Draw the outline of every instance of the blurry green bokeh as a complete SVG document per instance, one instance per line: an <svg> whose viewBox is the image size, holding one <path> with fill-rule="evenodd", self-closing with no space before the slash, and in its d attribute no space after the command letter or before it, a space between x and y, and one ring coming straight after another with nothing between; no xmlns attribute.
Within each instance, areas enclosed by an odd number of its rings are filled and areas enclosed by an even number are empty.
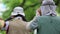
<svg viewBox="0 0 60 34"><path fill-rule="evenodd" d="M10 18L11 13L15 7L20 6L24 8L25 16L26 20L28 21L32 20L35 15L37 9L40 7L41 3L42 0L3 0L3 3L6 4L7 8L9 7L9 10L5 11L3 14L3 19L6 20L9 16ZM54 0L57 6L57 9L56 11L59 15L60 13L60 0Z"/></svg>

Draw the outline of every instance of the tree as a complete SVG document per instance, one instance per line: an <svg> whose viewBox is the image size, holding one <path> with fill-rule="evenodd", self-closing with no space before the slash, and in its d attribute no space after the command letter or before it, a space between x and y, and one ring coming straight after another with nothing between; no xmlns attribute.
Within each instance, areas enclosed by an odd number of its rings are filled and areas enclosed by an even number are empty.
<svg viewBox="0 0 60 34"><path fill-rule="evenodd" d="M35 16L35 13L36 9L40 7L41 3L42 0L3 0L3 1L6 5L6 6L10 8L10 9L3 13L3 18L5 19L9 17L14 8L15 7L20 6L24 8L25 14L27 16L25 16L28 22L29 21ZM59 14L60 12L59 13L60 9L59 11L60 5L60 3L59 5L60 1L60 0L54 0L57 6L59 6L57 10L58 10Z"/></svg>
<svg viewBox="0 0 60 34"><path fill-rule="evenodd" d="M3 1L6 5L6 6L10 8L10 9L3 13L3 18L5 19L9 17L14 8L15 7L20 6L24 8L25 14L27 16L25 16L27 20L28 21L32 19L34 17L36 9L40 6L40 4L39 0L32 0L34 1L30 0L17 0L19 1L15 0L3 0Z"/></svg>

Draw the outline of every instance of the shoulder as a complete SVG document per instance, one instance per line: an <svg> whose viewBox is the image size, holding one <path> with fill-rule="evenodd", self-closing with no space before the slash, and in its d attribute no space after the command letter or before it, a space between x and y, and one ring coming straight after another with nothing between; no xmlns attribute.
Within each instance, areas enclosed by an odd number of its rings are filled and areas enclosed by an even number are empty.
<svg viewBox="0 0 60 34"><path fill-rule="evenodd" d="M56 17L51 17L54 19L60 20L60 16L54 16Z"/></svg>

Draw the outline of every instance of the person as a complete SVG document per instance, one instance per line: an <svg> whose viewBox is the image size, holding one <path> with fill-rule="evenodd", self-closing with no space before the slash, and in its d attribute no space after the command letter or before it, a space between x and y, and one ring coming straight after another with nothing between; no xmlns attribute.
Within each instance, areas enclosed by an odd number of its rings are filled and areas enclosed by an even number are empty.
<svg viewBox="0 0 60 34"><path fill-rule="evenodd" d="M26 23L25 15L23 11L23 8L21 7L15 7L12 13L11 12L11 16L7 19L5 21L4 29L3 27L2 30L6 30L6 34L29 34L31 33L27 30L26 29L27 21Z"/></svg>
<svg viewBox="0 0 60 34"><path fill-rule="evenodd" d="M40 9L39 7L36 11L36 16L39 15L39 16L44 15L46 15L49 11L51 13L52 12L56 14L56 10L55 12L56 7L55 2L52 0L45 0L43 1L42 2L42 6L41 4Z"/></svg>
<svg viewBox="0 0 60 34"><path fill-rule="evenodd" d="M40 8L41 14L40 14L38 10L38 14L38 17L37 15L35 19L26 25L26 29L30 31L35 31L33 30L37 29L37 34L60 34L60 16L57 16L55 11L56 7L57 6L53 4L55 3L51 4L53 3L50 4L46 3L47 4L42 4L42 6ZM48 1L48 2L52 2L50 1ZM39 16L39 15L43 15L41 16ZM45 0L44 1L45 3ZM47 2L47 1L46 1L46 2Z"/></svg>
<svg viewBox="0 0 60 34"><path fill-rule="evenodd" d="M56 7L55 2L52 0L45 0L42 2L42 6L36 10L36 16L45 16L50 10L50 14L53 10L53 14L54 12L56 16L56 10L55 12ZM36 29L34 33L37 33L37 29ZM52 10L47 8L50 8L51 6ZM48 7L49 4L50 7Z"/></svg>

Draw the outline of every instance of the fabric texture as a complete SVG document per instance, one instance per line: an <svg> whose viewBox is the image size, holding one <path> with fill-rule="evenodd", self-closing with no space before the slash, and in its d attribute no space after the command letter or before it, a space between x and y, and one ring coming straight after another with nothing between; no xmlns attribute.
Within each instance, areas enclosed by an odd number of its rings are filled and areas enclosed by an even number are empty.
<svg viewBox="0 0 60 34"><path fill-rule="evenodd" d="M55 9L56 11L56 6L50 5L51 6L47 5L46 6L42 6L40 7L42 15L43 16L53 14L51 15L56 16L56 12Z"/></svg>
<svg viewBox="0 0 60 34"><path fill-rule="evenodd" d="M15 15L20 14L24 16L25 16L24 12L22 7L15 7L12 13L11 14L11 15Z"/></svg>
<svg viewBox="0 0 60 34"><path fill-rule="evenodd" d="M42 5L55 5L55 2L52 0L44 0L42 3Z"/></svg>
<svg viewBox="0 0 60 34"><path fill-rule="evenodd" d="M9 25L9 29L8 34L29 34L31 33L27 30L26 29L26 24L28 24L24 21L18 19L14 19L10 21L8 22L10 22Z"/></svg>
<svg viewBox="0 0 60 34"><path fill-rule="evenodd" d="M37 28L37 34L60 34L60 17L54 16L56 17L50 16L39 16L41 17L37 17L36 20L31 23L29 27L32 29L30 30L33 30ZM36 27L34 26L39 25Z"/></svg>
<svg viewBox="0 0 60 34"><path fill-rule="evenodd" d="M56 16L56 12L55 9L56 11L56 6L54 1L52 0L43 0L42 3L42 5L40 7L42 15L42 16L47 15L53 14L52 15L52 16Z"/></svg>

